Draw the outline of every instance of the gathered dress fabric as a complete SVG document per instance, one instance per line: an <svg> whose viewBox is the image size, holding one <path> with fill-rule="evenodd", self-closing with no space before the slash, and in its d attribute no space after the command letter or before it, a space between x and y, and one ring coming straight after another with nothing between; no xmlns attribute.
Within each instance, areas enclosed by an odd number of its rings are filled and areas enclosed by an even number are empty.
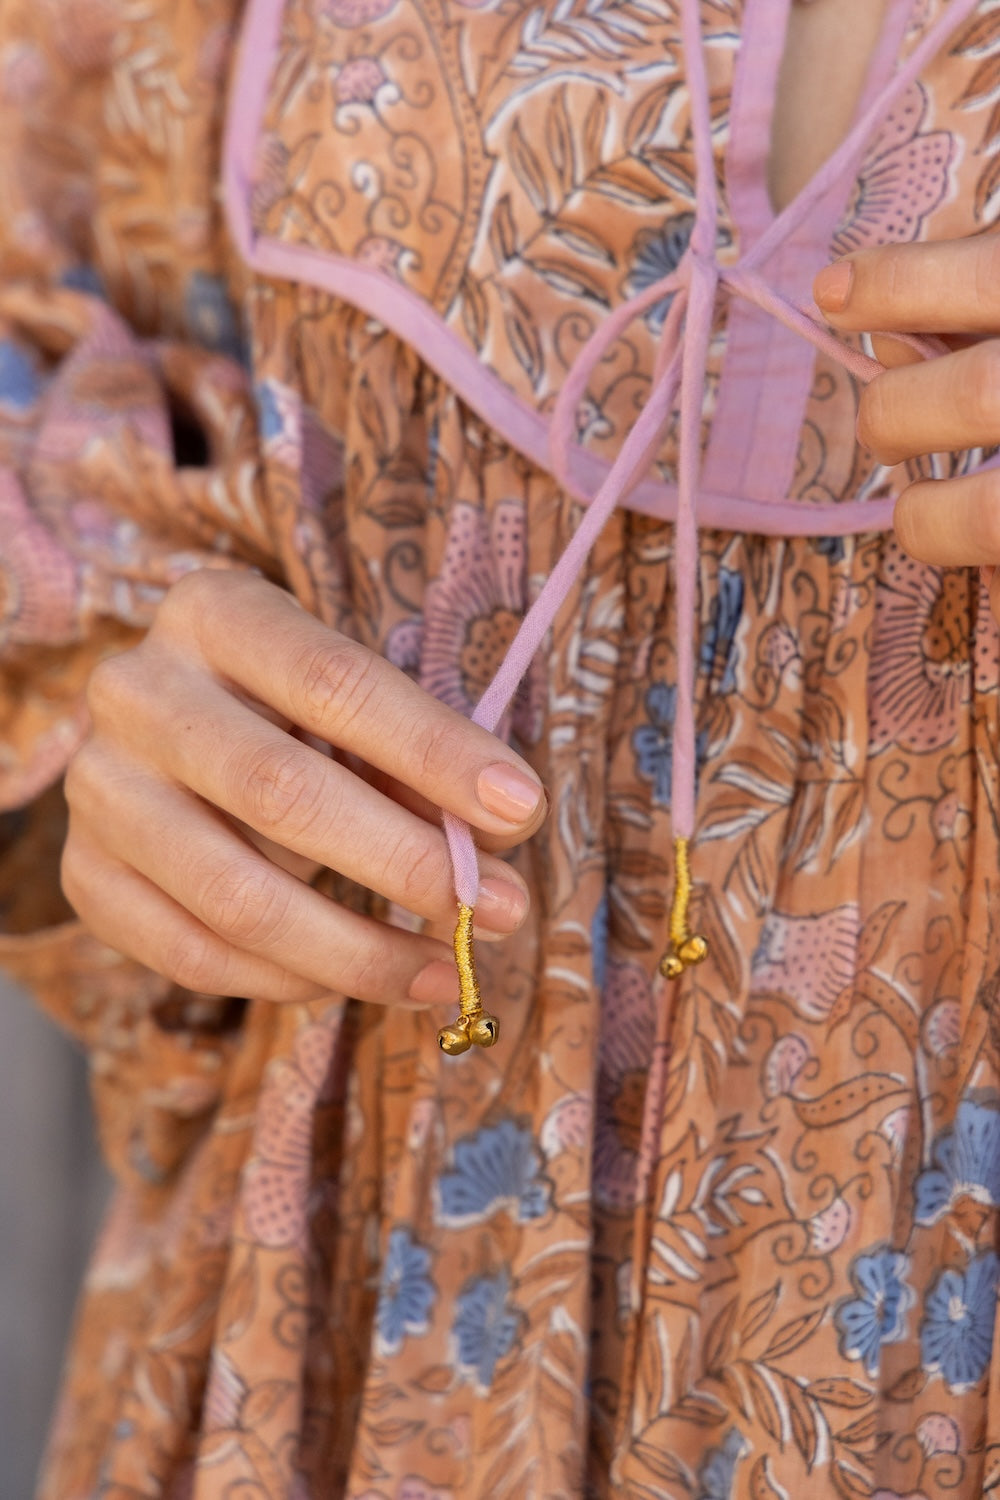
<svg viewBox="0 0 1000 1500"><path fill-rule="evenodd" d="M963 473L985 455L955 453L888 470L855 444L853 376L755 308L721 296L715 310L702 416L704 493L802 506L798 535L701 528L697 575L694 915L710 957L673 984L659 978L673 879L671 780L678 693L674 529L668 520L619 507L570 590L501 727L550 790L548 823L514 858L534 897L526 927L478 955L484 990L503 1027L495 1049L448 1059L435 1043L442 1014L363 1005L337 991L307 1007L187 994L94 941L60 902L56 870L64 820L59 778L86 731L85 682L97 661L140 640L169 584L194 568L255 568L459 710L470 714L581 517L583 505L475 411L424 350L320 286L254 271L237 253L219 202L222 131L244 16L234 0L4 0L0 24L0 961L88 1051L101 1140L118 1186L84 1286L38 1500L533 1500L620 1495L632 1500L939 1500L1000 1489L1000 1365L993 1351L1000 1269L999 639L978 573L914 564L883 525L831 536L825 506L888 502L911 477ZM667 0L290 0L276 7L248 212L261 239L376 270L420 299L528 411L547 421L579 349L616 307L681 264L696 214L688 71L676 7ZM830 255L893 240L960 237L990 229L1000 205L1000 10L985 3L965 13L874 128L854 163L761 269L794 302ZM717 258L726 265L773 222L765 184L769 115L787 11L781 0L703 0L701 24L719 199ZM632 321L595 368L577 417L579 443L609 463L649 393L670 298ZM862 107L948 11L942 0L891 0ZM330 894L400 923L407 918L330 873ZM668 489L677 465L671 428L653 470Z"/></svg>

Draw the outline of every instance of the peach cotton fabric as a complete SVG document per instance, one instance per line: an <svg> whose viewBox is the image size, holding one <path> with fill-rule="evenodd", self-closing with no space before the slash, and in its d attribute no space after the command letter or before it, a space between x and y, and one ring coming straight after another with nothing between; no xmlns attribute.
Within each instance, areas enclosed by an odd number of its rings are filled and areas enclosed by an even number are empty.
<svg viewBox="0 0 1000 1500"><path fill-rule="evenodd" d="M974 1497L1000 1484L1000 1421L993 1339L1000 1271L1000 1079L998 1075L998 636L976 574L913 565L888 535L810 536L808 502L888 497L907 480L853 445L855 391L842 368L763 331L752 312L720 309L705 404L706 481L758 498L803 501L803 535L786 539L704 531L699 557L697 918L712 956L674 989L656 979L671 883L669 792L676 675L670 526L623 511L612 518L524 683L506 729L552 791L552 817L517 860L536 897L528 927L480 961L505 1034L495 1051L450 1061L434 1045L439 1017L366 1007L337 993L306 1009L184 994L93 941L61 905L54 868L63 829L58 778L86 729L83 688L95 662L141 637L168 585L192 567L256 567L460 709L470 711L576 522L579 507L465 407L415 350L327 294L242 269L222 229L217 191L220 132L240 14L230 0L6 0L0 18L0 613L3 963L88 1050L102 1140L119 1188L86 1282L39 1500L457 1500L461 1497ZM691 229L693 191L683 52L672 6L625 0L469 6L426 0L288 0L272 69L252 205L258 232L377 266L424 296L521 398L545 415L578 348L608 310L676 265ZM884 240L974 234L996 219L1000 12L983 6L957 30L871 139L850 192L808 227L815 258ZM720 256L768 217L751 114L776 66L784 10L771 0L706 0L702 11L723 206ZM612 456L648 387L666 307L654 305L596 372L579 427L594 452ZM878 66L916 47L941 6L896 0ZM911 468L956 473L982 456L962 453ZM337 896L371 908L372 898L329 876Z"/></svg>

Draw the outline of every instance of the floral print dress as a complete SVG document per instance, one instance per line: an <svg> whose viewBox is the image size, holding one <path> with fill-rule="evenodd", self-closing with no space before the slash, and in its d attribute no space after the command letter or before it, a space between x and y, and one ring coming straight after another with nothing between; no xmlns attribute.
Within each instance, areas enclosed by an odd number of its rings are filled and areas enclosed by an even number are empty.
<svg viewBox="0 0 1000 1500"><path fill-rule="evenodd" d="M993 1353L1000 1265L998 635L976 573L913 564L885 529L814 535L809 505L888 501L913 472L960 472L983 455L955 454L888 471L853 444L855 389L846 371L740 304L717 309L704 405L704 492L802 504L798 535L702 529L698 569L696 916L711 955L675 986L658 978L672 877L670 787L678 693L672 526L635 510L615 513L565 602L504 726L551 790L551 818L516 860L535 896L527 927L480 959L504 1038L491 1052L449 1060L435 1046L439 1015L383 1011L342 996L286 1008L182 992L96 943L60 904L54 870L63 827L58 778L87 727L82 688L95 661L139 639L168 584L193 567L257 567L460 710L471 711L579 519L580 505L466 403L415 346L317 286L248 270L225 233L219 207L220 136L240 18L235 0L7 0L0 15L0 633L3 962L89 1050L98 1123L119 1186L88 1277L38 1495L51 1500L441 1500L619 1495L638 1500L978 1496L1000 1485L1000 1406ZM580 347L610 310L680 262L695 211L687 68L674 7L637 1L286 0L268 73L249 212L261 237L377 269L407 287L543 421ZM792 298L830 253L893 239L967 235L990 227L998 212L1000 11L970 8L872 133L839 200L831 194L770 268ZM773 83L785 10L775 0L703 0L702 18L721 194L720 260L768 227L757 104ZM608 351L579 410L578 437L597 461L613 458L649 387L668 306L661 299ZM870 87L919 45L947 8L941 0L892 0ZM670 486L677 455L669 433L656 472ZM380 908L331 874L338 899Z"/></svg>

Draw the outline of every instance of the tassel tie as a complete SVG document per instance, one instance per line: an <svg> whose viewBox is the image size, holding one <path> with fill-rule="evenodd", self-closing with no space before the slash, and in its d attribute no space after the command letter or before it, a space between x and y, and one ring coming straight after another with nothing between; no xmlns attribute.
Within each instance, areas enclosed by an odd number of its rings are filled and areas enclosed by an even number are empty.
<svg viewBox="0 0 1000 1500"><path fill-rule="evenodd" d="M717 189L698 0L680 0L682 40L687 63L696 174L696 218L689 246L677 269L618 307L584 345L567 378L547 430L541 417L524 405L415 291L380 271L343 257L257 234L251 212L256 150L266 110L270 72L280 35L283 0L248 0L223 144L223 191L230 232L245 263L259 274L312 284L363 311L406 343L492 427L587 506L584 517L523 621L492 683L473 712L473 721L494 732L606 521L619 504L666 517L672 504L666 486L646 482L677 401L681 415L674 563L677 619L677 693L671 799L675 839L675 883L662 973L671 980L708 954L705 939L689 930L690 849L695 827L695 652L701 416L713 312L721 294L740 296L796 331L867 384L884 367L836 339L813 312L780 295L759 272L837 181L856 170L872 134L884 116L980 1L951 0L815 177L731 266L721 266L716 259ZM672 296L647 401L609 470L575 440L576 412L597 364L630 323L666 296ZM479 878L475 846L468 825L444 813L459 909L454 948L461 986L459 1016L438 1034L442 1050L454 1053L497 1042L499 1022L484 1011L475 972L472 937ZM892 502L851 502L829 505L732 501L705 504L714 525L773 535L801 535L804 509L811 534L843 535L889 524ZM944 352L939 340L908 339L924 358Z"/></svg>
<svg viewBox="0 0 1000 1500"><path fill-rule="evenodd" d="M742 297L763 309L846 367L860 383L868 383L885 368L877 361L842 343L809 311L778 294L755 270L777 246L776 226L784 237L804 218L819 188L806 189L750 250L727 268L716 257L718 198L698 0L681 0L682 37L688 70L696 183L696 217L688 247L677 269L618 307L582 347L554 408L549 437L551 470L569 492L576 492L571 468L577 410L596 367L627 326L664 297L671 295L649 397L601 487L517 633L498 672L472 715L473 721L494 732L607 519L642 480L656 459L677 399L680 410L678 488L674 558L677 658L677 704L674 728L670 809L674 830L674 882L667 944L658 971L671 982L708 956L708 940L690 930L691 873L690 853L695 831L696 743L695 704L695 634L699 553L697 499L701 462L701 420L713 316L720 291ZM465 1052L470 1045L493 1046L500 1032L496 1018L485 1014L471 957L471 931L478 881L476 851L468 825L446 811L444 824L454 868L460 916L454 937L461 988L460 1015L437 1035L442 1051ZM843 144L860 143L929 54L930 35ZM943 352L939 341L910 338L909 342L926 358Z"/></svg>

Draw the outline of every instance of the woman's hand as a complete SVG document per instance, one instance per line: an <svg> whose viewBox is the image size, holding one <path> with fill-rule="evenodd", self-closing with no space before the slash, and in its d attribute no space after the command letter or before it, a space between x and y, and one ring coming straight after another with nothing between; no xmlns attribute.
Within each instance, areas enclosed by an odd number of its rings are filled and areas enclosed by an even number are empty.
<svg viewBox="0 0 1000 1500"><path fill-rule="evenodd" d="M252 575L204 571L184 579L169 592L145 641L96 669L88 693L94 730L69 767L65 786L71 818L62 867L65 894L95 936L190 990L280 1001L308 1000L329 989L380 1003L448 1003L458 992L447 943L402 930L344 908L305 883L325 865L449 932L456 916L451 867L436 809L444 807L469 822L489 849L509 848L529 836L544 818L545 795L535 774L503 743L427 694L385 660L318 623L281 590ZM528 912L524 883L502 860L483 854L477 924L498 936L514 931ZM377 785L295 736L293 727L379 773Z"/></svg>
<svg viewBox="0 0 1000 1500"><path fill-rule="evenodd" d="M875 337L875 353L883 363L894 365L866 387L860 400L858 438L884 464L894 464L919 455L1000 444L1000 235L981 235L958 241L887 246L850 255L821 271L813 284L817 305L832 327L845 331L942 335L953 351L926 361L897 340ZM943 566L994 565L1000 562L1000 470L963 477L913 483L898 497L893 524L902 547L917 559Z"/></svg>

